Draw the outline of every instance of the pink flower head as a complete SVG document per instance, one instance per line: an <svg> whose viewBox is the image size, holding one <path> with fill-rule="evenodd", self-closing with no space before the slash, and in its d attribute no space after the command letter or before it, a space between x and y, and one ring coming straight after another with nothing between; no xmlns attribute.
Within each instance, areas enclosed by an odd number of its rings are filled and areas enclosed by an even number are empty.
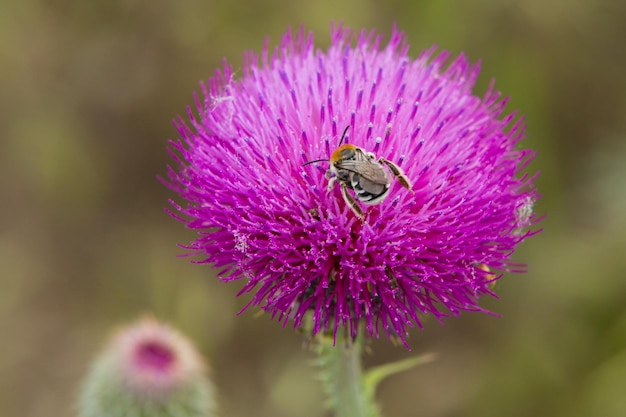
<svg viewBox="0 0 626 417"><path fill-rule="evenodd" d="M183 139L171 144L179 167L169 169L170 184L187 202L185 206L174 205L181 215L174 215L200 236L186 248L203 256L203 263L215 264L223 281L244 280L242 293L252 293L248 306L258 306L283 322L300 327L310 315L313 333L337 331L344 326L354 338L362 325L375 338L382 328L388 336L398 336L406 344L408 326L421 325L422 315L432 315L438 319L465 311L484 311L478 304L480 295L494 295L492 285L504 272L516 269L509 259L517 244L534 232L525 229L536 221L531 208L537 197L530 177L520 172L533 157L532 151L515 149L525 130L522 121L502 115L507 100L490 88L482 99L471 92L480 68L461 55L450 62L448 52L436 54L433 47L412 60L403 34L394 30L388 45L381 47L381 37L363 30L352 47L353 32L342 28L332 30L332 44L326 52L315 48L312 34L288 32L273 52L266 46L260 59L250 52L239 75L226 64L206 85L202 84L203 100L196 99L198 117L189 112L189 122L178 120L176 125ZM387 172L391 181L386 200L374 205L361 204L356 197L359 184L347 182L346 190L364 212L361 219L342 196L341 185L327 191L329 162L303 163L318 159L329 160L347 126L345 141L396 164L412 184L412 191L402 186L385 164L372 161Z"/></svg>
<svg viewBox="0 0 626 417"><path fill-rule="evenodd" d="M132 391L136 397L151 398L164 398L182 388L195 382L204 372L204 366L201 359L190 342L174 329L153 319L144 319L118 332L114 338L108 350L110 357L111 366L116 368L126 387Z"/></svg>

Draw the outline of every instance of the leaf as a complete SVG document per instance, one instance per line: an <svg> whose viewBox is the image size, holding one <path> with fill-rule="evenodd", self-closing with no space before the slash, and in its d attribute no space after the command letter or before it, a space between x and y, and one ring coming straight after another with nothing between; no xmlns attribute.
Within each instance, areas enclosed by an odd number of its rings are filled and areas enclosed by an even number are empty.
<svg viewBox="0 0 626 417"><path fill-rule="evenodd" d="M366 391L368 396L373 398L376 389L379 383L387 377L410 369L414 367L422 365L434 361L436 357L436 353L426 353L415 357L406 359L378 366L367 371L364 376L364 382Z"/></svg>

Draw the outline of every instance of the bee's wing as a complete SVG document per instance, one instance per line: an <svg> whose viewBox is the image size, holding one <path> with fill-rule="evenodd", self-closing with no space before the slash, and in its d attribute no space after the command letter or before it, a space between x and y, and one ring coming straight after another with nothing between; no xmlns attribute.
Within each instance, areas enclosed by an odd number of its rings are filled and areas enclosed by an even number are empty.
<svg viewBox="0 0 626 417"><path fill-rule="evenodd" d="M385 185L389 183L388 177L383 167L379 164L364 160L343 160L335 164L338 169L344 169L353 172L375 184Z"/></svg>

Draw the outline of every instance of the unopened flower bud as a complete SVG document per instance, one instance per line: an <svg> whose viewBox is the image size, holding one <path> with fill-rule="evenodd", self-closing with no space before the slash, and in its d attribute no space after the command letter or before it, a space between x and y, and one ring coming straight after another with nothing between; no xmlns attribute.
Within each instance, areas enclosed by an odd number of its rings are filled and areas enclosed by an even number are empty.
<svg viewBox="0 0 626 417"><path fill-rule="evenodd" d="M153 319L143 319L122 329L114 334L113 338L93 364L83 384L78 406L80 417L132 417L136 416L165 417L208 417L214 415L213 387L206 377L203 362L193 346L187 339L174 329Z"/></svg>

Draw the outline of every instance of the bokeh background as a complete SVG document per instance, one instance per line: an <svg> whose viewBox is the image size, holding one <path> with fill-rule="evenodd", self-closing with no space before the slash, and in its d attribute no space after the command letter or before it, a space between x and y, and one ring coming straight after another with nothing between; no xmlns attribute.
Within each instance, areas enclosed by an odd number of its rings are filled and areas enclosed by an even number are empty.
<svg viewBox="0 0 626 417"><path fill-rule="evenodd" d="M288 26L314 29L319 46L328 46L330 21L342 21L353 28L374 28L388 34L394 22L409 35L412 56L434 43L455 53L464 52L474 61L482 58L483 68L476 92L481 95L493 76L498 89L511 97L508 110L518 109L528 117L527 146L540 151L530 170L541 170L538 186L543 196L535 210L548 216L542 224L544 232L522 244L514 258L529 265L528 274L508 276L498 284L499 300L484 300L484 306L502 314L501 319L475 313L447 320L445 327L429 320L424 331L412 331L412 353L385 340L374 342L365 363L374 365L424 352L439 352L438 361L393 377L382 384L378 397L387 417L511 416L626 416L626 39L626 2L613 0L513 0L261 1L33 0L0 1L0 357L0 413L5 416L73 416L76 392L87 365L112 328L148 312L175 325L192 338L212 366L224 417L328 416L301 336L262 316L236 314L247 300L234 297L241 285L219 283L208 266L191 265L176 244L189 242L195 235L163 212L171 193L156 180L169 161L165 148L167 140L178 136L170 121L184 112L201 80L208 78L224 58L240 69L243 50L260 50L267 35L274 45Z"/></svg>

